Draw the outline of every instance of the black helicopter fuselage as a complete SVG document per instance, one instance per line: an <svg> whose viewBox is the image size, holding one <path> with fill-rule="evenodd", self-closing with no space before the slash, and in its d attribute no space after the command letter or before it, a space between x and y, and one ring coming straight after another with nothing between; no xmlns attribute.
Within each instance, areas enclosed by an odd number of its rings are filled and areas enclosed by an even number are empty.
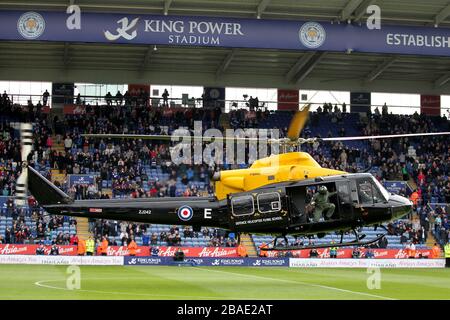
<svg viewBox="0 0 450 320"><path fill-rule="evenodd" d="M277 183L247 192L233 194L223 200L218 200L214 197L193 197L83 200L73 200L32 168L28 168L29 172L28 178L29 190L43 208L51 214L103 219L119 220L155 224L178 225L191 225L197 230L204 226L222 228L235 232L261 233L283 235L289 234L304 235L348 230L365 225L374 225L403 216L411 211L412 203L408 199L390 194L369 174L350 174L290 182ZM311 196L319 186L326 186L329 191L335 194L328 199L336 208L331 218L324 217L317 221L312 218L314 209L310 204Z"/></svg>

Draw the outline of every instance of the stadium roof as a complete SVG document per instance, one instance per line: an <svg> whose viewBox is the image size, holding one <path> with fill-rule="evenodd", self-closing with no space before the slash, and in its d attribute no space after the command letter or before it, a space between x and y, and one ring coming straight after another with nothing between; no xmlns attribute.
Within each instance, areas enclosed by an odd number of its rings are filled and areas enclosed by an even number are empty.
<svg viewBox="0 0 450 320"><path fill-rule="evenodd" d="M383 21L394 24L433 25L437 22L440 25L450 25L450 3L446 0L315 0L304 1L300 0L233 0L227 1L217 0L109 0L77 0L72 2L80 6L87 11L140 13L159 14L207 16L218 16L256 18L259 14L260 18L271 19L300 19L335 20L360 19L364 17L365 8L372 3L381 6ZM13 1L5 0L0 3L0 9L65 10L71 1L65 0L25 0Z"/></svg>
<svg viewBox="0 0 450 320"><path fill-rule="evenodd" d="M450 57L438 57L360 53L269 50L158 46L156 51L154 46L106 44L22 42L0 42L0 80L34 80L115 83L143 82L165 84L298 88L308 89L401 92L446 94L450 89ZM446 27L450 25L450 5L445 0L411 1L373 0L316 0L312 1L276 0L238 0L230 1L208 0L142 0L127 1L111 0L107 1L77 0L82 9L88 11L181 15L238 17L272 19L336 21L364 21L364 10L370 3L381 6L383 23ZM70 1L64 0L37 0L9 1L0 1L0 9L41 10L65 10Z"/></svg>

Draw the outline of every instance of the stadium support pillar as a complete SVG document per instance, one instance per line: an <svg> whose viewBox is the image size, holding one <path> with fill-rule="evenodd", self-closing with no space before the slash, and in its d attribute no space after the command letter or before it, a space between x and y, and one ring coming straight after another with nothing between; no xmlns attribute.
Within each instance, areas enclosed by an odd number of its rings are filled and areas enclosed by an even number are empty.
<svg viewBox="0 0 450 320"><path fill-rule="evenodd" d="M434 116L440 116L441 114L441 97L438 95L421 95L421 102L420 106L421 114L429 115Z"/></svg>

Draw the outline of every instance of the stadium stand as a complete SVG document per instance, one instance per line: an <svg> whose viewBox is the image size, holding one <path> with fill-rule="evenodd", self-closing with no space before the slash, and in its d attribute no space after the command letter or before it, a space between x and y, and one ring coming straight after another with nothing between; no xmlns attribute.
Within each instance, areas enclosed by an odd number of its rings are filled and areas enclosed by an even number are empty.
<svg viewBox="0 0 450 320"><path fill-rule="evenodd" d="M151 105L143 100L125 99L119 103L86 107L87 115L68 115L62 119L49 119L41 110L41 106L21 106L12 104L5 92L0 100L0 190L5 200L0 219L0 241L6 243L48 242L73 243L76 232L76 220L60 217L50 219L31 202L27 209L19 209L14 206L15 181L20 173L20 144L16 123L20 121L33 121L35 125L35 151L30 159L33 166L49 178L57 172L64 174L93 174L99 178L91 185L72 185L68 190L66 183L59 186L76 199L119 197L193 196L213 193L209 178L210 167L206 165L174 165L169 163L170 156L168 146L157 141L90 140L82 137L81 133L110 133L169 134L179 127L193 128L194 121L202 120L205 128L224 128L224 124L233 128L251 127L264 128L280 128L281 136L285 135L292 113L259 109L234 109L229 112L224 123L220 110L208 110L192 108L166 108ZM392 140L379 140L371 142L331 143L317 143L303 147L323 166L353 172L368 168L382 182L397 181L410 183L394 191L414 198L415 208L414 220L397 221L395 226L407 230L407 238L403 239L400 235L387 237L389 247L398 248L410 240L423 247L431 230L439 243L446 243L449 237L448 208L440 204L450 203L450 147L448 139L438 136ZM384 110L365 115L341 112L340 107L326 104L311 115L309 124L303 132L304 137L392 134L424 132L449 131L449 121L444 117L432 117L416 114L409 116L389 114ZM133 235L139 245L236 246L234 235L228 237L224 230L203 230L198 233L184 228L153 225L129 225L124 222L98 221L90 225L98 241L103 234L108 236L111 243L122 244ZM334 234L321 239L313 239L316 244L338 239ZM258 247L270 237L253 236L254 243ZM363 229L369 238L376 237L377 231ZM64 146L64 150L56 150L55 145ZM222 168L237 167L225 163ZM292 237L288 240L293 244L296 240Z"/></svg>

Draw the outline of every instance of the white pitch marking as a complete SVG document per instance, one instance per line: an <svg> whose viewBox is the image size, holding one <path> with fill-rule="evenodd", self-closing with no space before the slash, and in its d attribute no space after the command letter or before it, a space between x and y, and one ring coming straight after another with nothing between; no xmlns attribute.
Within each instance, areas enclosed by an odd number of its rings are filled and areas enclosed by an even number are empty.
<svg viewBox="0 0 450 320"><path fill-rule="evenodd" d="M361 295L390 300L395 300L397 299L393 298L383 296L360 292L343 289L334 287L315 284L308 283L299 281L297 281L282 279L272 278L268 277L264 277L253 275L242 274L230 272L218 270L207 269L203 269L199 267L194 267L194 268L202 270L206 270L214 272L229 274L238 275L245 277L251 277L266 280L270 280L283 282L299 284L322 288L332 290Z"/></svg>
<svg viewBox="0 0 450 320"><path fill-rule="evenodd" d="M197 298L204 299L222 299L227 298L235 300L256 300L256 298L236 298L212 296L203 296L171 295L158 294L142 293L118 292L91 290L84 289L70 290L63 287L59 287L48 285L42 284L46 282L64 281L66 279L53 279L51 280L41 280L34 283L34 285L41 287L52 289L60 290L73 291L77 292L78 291L106 294L117 294L146 296L160 297L179 298L183 299L188 298L199 299ZM115 280L120 278L100 278L101 279L86 279L89 280ZM128 278L121 278L122 279L130 279Z"/></svg>

